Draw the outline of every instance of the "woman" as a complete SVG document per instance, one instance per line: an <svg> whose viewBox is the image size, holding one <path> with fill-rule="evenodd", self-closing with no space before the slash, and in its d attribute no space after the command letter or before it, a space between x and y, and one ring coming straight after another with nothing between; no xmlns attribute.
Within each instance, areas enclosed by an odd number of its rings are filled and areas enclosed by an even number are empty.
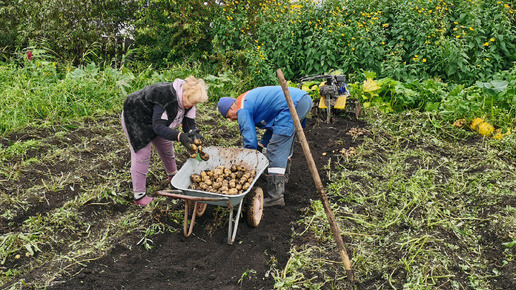
<svg viewBox="0 0 516 290"><path fill-rule="evenodd" d="M207 90L205 82L190 75L186 80L178 79L171 83L159 83L151 85L128 95L124 103L122 115L122 126L130 145L131 153L131 173L135 204L145 206L155 199L146 195L146 179L148 172L151 155L151 143L161 158L170 181L177 170L174 152L173 142L178 141L189 150L194 138L202 138L195 126L196 104L208 101ZM182 125L184 134L178 131L178 127Z"/></svg>

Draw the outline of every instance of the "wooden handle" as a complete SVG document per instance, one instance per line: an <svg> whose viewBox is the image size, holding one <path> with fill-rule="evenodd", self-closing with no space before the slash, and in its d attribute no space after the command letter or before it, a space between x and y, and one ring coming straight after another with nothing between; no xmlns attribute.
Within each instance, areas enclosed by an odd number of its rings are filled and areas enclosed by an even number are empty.
<svg viewBox="0 0 516 290"><path fill-rule="evenodd" d="M337 224L326 195L315 163L309 147L299 118L288 89L287 83L281 70L282 69L278 69L277 74L287 102L294 124L296 131L304 152L309 168L318 191L318 195L323 204L324 209L339 250L340 255L346 270L347 276L352 285L354 284L354 275L348 255Z"/></svg>

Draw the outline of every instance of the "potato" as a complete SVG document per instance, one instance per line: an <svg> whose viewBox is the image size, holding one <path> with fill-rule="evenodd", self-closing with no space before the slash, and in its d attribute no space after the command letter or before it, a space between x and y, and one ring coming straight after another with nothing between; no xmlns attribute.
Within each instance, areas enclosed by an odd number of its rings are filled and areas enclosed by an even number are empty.
<svg viewBox="0 0 516 290"><path fill-rule="evenodd" d="M230 176L231 172L232 171L228 168L224 168L223 173L224 171L224 175L225 177Z"/></svg>
<svg viewBox="0 0 516 290"><path fill-rule="evenodd" d="M191 181L195 183L198 183L202 181L201 176L197 174L192 174L190 177Z"/></svg>
<svg viewBox="0 0 516 290"><path fill-rule="evenodd" d="M235 188L237 183L236 180L232 179L234 180L230 180L229 183L229 188Z"/></svg>
<svg viewBox="0 0 516 290"><path fill-rule="evenodd" d="M236 188L232 188L228 190L228 194L230 195L234 195L238 194L238 190Z"/></svg>
<svg viewBox="0 0 516 290"><path fill-rule="evenodd" d="M243 175L244 173L242 171L238 171L236 174L236 178L240 179Z"/></svg>
<svg viewBox="0 0 516 290"><path fill-rule="evenodd" d="M199 185L200 189L205 190L209 187L208 186L206 183L202 182L200 182Z"/></svg>
<svg viewBox="0 0 516 290"><path fill-rule="evenodd" d="M242 165L238 166L238 171L246 172L244 171L246 171L246 167Z"/></svg>
<svg viewBox="0 0 516 290"><path fill-rule="evenodd" d="M248 182L244 183L242 186L242 190L244 190L244 191L248 189L249 189L249 188L251 184Z"/></svg>
<svg viewBox="0 0 516 290"><path fill-rule="evenodd" d="M191 144L190 147L191 150L195 152L197 152L198 148L198 146L194 144Z"/></svg>
<svg viewBox="0 0 516 290"><path fill-rule="evenodd" d="M197 158L197 153L192 153L191 155L190 153L190 158Z"/></svg>
<svg viewBox="0 0 516 290"><path fill-rule="evenodd" d="M210 158L209 154L205 152L201 152L200 154L200 158L205 161L209 160Z"/></svg>
<svg viewBox="0 0 516 290"><path fill-rule="evenodd" d="M220 182L214 182L213 184L213 188L216 189L220 189L222 187L222 183Z"/></svg>
<svg viewBox="0 0 516 290"><path fill-rule="evenodd" d="M230 169L232 169L230 170L234 172L238 171L238 166L236 164L232 164Z"/></svg>
<svg viewBox="0 0 516 290"><path fill-rule="evenodd" d="M203 143L201 139L194 139L194 144L197 145L202 145L202 143Z"/></svg>

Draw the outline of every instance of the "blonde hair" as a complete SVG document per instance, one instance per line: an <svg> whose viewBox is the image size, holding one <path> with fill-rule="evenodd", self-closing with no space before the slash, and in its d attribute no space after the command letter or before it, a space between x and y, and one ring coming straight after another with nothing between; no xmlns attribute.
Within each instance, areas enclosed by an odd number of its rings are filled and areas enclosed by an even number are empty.
<svg viewBox="0 0 516 290"><path fill-rule="evenodd" d="M183 95L186 100L189 104L203 103L208 100L207 91L207 86L203 79L198 79L192 76L187 77L183 86Z"/></svg>

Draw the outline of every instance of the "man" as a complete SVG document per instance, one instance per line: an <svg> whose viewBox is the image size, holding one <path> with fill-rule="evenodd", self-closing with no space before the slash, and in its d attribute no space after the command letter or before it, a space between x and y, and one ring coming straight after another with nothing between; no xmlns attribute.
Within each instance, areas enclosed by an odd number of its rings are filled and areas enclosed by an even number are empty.
<svg viewBox="0 0 516 290"><path fill-rule="evenodd" d="M222 116L233 121L238 121L241 134L243 138L244 148L262 150L266 147L266 155L269 161L269 165L266 175L268 197L264 199L264 207L285 205L284 198L285 184L288 180L288 176L290 169L290 158L293 152L295 129L292 117L281 86L266 86L253 89L242 94L237 99L225 97L221 98L218 103L218 109ZM312 106L312 100L306 91L295 88L288 88L299 118L303 124L306 117ZM265 130L264 134L259 142L256 133L256 127Z"/></svg>

